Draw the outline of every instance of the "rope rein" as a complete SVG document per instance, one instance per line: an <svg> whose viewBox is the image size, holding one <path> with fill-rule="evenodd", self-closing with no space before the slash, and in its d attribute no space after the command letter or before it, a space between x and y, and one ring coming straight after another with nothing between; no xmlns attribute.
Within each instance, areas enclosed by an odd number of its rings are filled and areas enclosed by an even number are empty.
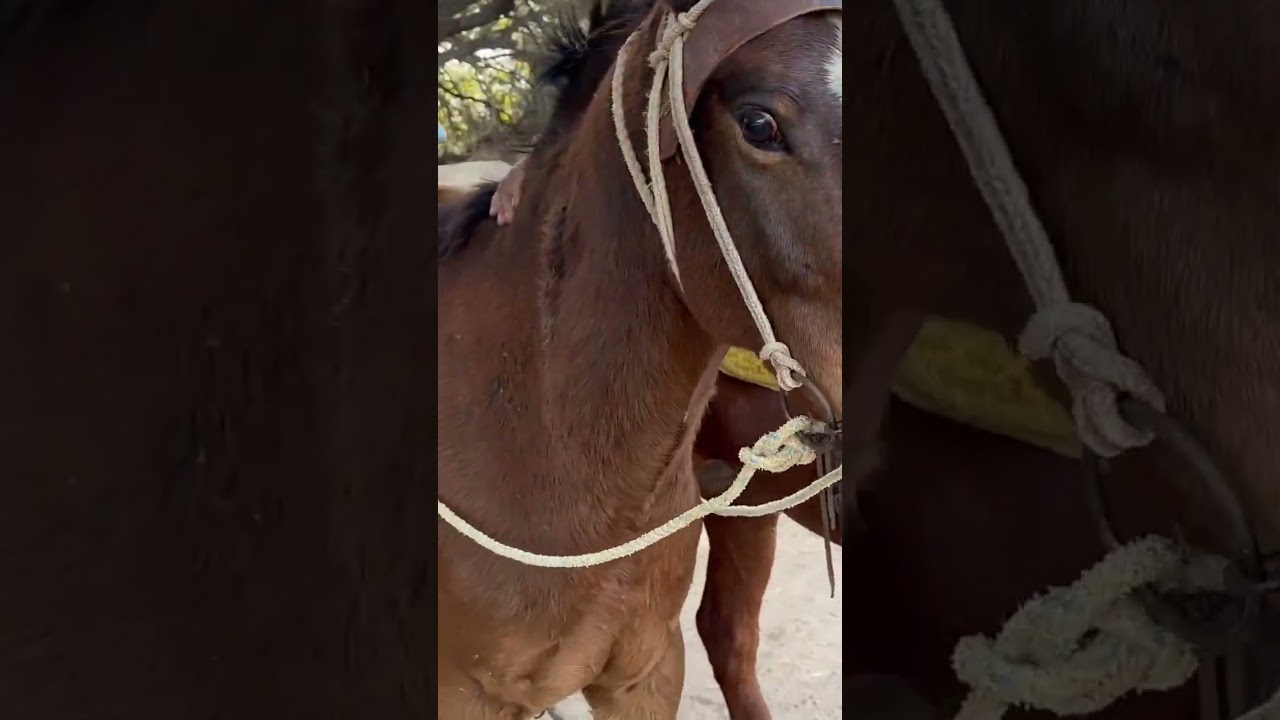
<svg viewBox="0 0 1280 720"><path fill-rule="evenodd" d="M611 110L618 144L636 189L658 231L667 260L678 287L683 291L676 256L674 226L659 147L663 90L668 88L674 128L701 203L723 256L764 342L759 357L773 366L782 391L797 390L807 378L804 369L777 338L734 243L701 160L689 123L683 92L683 59L684 39L713 0L701 0L686 13L663 15L658 29L659 39L648 60L655 73L648 96L645 129L651 183L647 180L626 128L623 103L624 74L638 30L625 41L616 59L611 84ZM791 419L738 454L743 467L727 491L698 505L633 540L605 550L577 555L552 555L533 553L507 545L481 532L438 500L438 515L461 534L499 556L532 566L552 568L581 568L599 565L635 554L710 515L754 517L777 513L805 502L842 479L842 467L838 467L801 490L777 501L753 506L733 506L759 469L775 473L816 461L817 454L804 440L805 435L828 432L827 424L802 416Z"/></svg>
<svg viewBox="0 0 1280 720"><path fill-rule="evenodd" d="M717 497L704 501L660 526L626 543L601 551L578 555L559 556L533 553L508 546L486 535L456 515L442 503L438 503L439 515L462 534L499 556L532 566L552 568L584 568L603 564L635 554L710 515L757 517L775 513L804 502L842 479L842 468L837 468L806 488L777 501L755 506L732 506L733 502L742 494L757 471L781 472L795 466L811 463L817 458L814 452L799 436L811 429L813 422L803 416L789 421L776 431L766 434L751 447L742 449L738 455L744 467L728 489Z"/></svg>

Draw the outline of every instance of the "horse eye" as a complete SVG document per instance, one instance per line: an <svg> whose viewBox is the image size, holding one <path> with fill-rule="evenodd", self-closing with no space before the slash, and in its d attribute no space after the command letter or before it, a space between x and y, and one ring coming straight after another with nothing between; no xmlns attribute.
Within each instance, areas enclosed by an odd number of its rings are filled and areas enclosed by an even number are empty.
<svg viewBox="0 0 1280 720"><path fill-rule="evenodd" d="M744 139L751 144L761 149L773 151L781 150L783 146L783 139L776 120L768 113L755 107L740 112L739 123Z"/></svg>

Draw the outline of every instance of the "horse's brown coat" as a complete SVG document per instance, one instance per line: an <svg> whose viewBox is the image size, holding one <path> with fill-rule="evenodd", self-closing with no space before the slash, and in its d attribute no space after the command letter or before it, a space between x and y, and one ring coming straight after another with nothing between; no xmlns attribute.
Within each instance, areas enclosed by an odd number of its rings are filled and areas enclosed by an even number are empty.
<svg viewBox="0 0 1280 720"><path fill-rule="evenodd" d="M430 636L422 585L432 561L422 537L430 512L429 355L421 330L434 305L422 239L430 158L425 5L372 0L309 4L10 2L0 4L0 32L23 31L0 44L0 188L3 358L0 511L0 707L14 720L92 717L109 713L131 718L419 717L430 714ZM1116 316L1121 336L1241 478L1260 520L1275 518L1276 243L1276 9L1271 3L1100 1L1041 6L992 0L950 3L1065 259L1074 289ZM1012 331L1024 316L1021 290L887 7L868 3L855 21L855 191L850 193L859 274L854 309L869 319L902 304L949 311ZM28 23L63 5L78 11L44 29Z"/></svg>
<svg viewBox="0 0 1280 720"><path fill-rule="evenodd" d="M440 500L504 543L536 552L570 554L616 546L697 503L690 451L726 344L759 344L687 177L676 163L667 167L682 275L700 280L677 292L658 239L616 148L607 92L596 93L572 136L540 146L526 162L523 198L510 227L466 219L489 211L487 193L452 211L441 247L439 336ZM565 571L523 567L490 554L440 523L439 636L440 716L454 718L525 717L582 688L600 718L674 718L683 680L683 650L678 618L691 579L698 532L696 525L635 556L592 569ZM736 242L777 329L830 395L840 388L839 162L832 138L840 136L839 111L819 70L837 31L821 18L806 16L778 27L734 53L715 74L692 120ZM743 143L731 112L746 100L773 111L786 131L788 153L766 153ZM638 130L649 76L645 59L655 24L651 15L628 68L626 112L632 128Z"/></svg>
<svg viewBox="0 0 1280 720"><path fill-rule="evenodd" d="M1263 238L1276 231L1275 183L1265 179L1269 165L1249 161L1259 145L1275 146L1276 101L1261 90L1279 72L1260 27L1276 27L1273 7L1247 2L1225 17L1208 3L1084 3L1041 14L1003 3L955 3L952 9L985 87L995 103L1038 202L1049 202L1047 217L1077 296L1112 311L1124 342L1169 386L1174 412L1191 417L1243 479L1259 524L1276 522L1265 502L1277 492L1265 469L1276 467L1275 446L1263 439L1276 414L1277 311L1261 278L1277 275L1277 256ZM915 308L985 322L1012 334L1028 312L1025 293L989 221L889 6L859 8L854 66L868 69L852 99L859 132L857 217L852 246L861 256L853 329L865 347L869 328L891 308ZM759 601L768 575L773 520L713 519L706 522L712 541L708 586L698 621L735 718L758 718L766 711L753 673ZM993 465L983 448L1008 447L987 439L964 451L937 425L905 445L918 450L892 453L903 468L887 467L881 482L932 474L974 494L973 513L1015 512L1013 505L965 481L991 472L991 487L1008 487L1017 475L1062 477L1045 492L1079 488L1075 468L1050 455L1029 452ZM725 381L699 442L711 456L726 460L776 413L775 400L757 390ZM1212 543L1217 519L1200 500L1194 487L1151 463L1155 451L1125 462L1136 476L1116 478L1116 485L1154 487L1175 500L1150 513L1180 515L1180 525ZM1080 550L1061 566L1083 565L1092 540L1090 520L1074 505L1054 504L1077 528L1078 543L1047 546ZM797 471L751 490L747 501L773 500L810 482L807 472ZM988 629L1004 610L978 600L988 628L971 623L935 642L939 659L957 633ZM1044 574L1011 573L1008 597L1022 598ZM751 421L736 414L752 404L735 396L755 393L758 417ZM935 555L954 565L951 543L939 539ZM1221 242L1210 230L1211 221L1229 226L1232 238ZM1192 27L1213 27L1209 41L1193 42ZM816 507L794 511L811 526L816 529ZM916 148L913 164L900 163L902 147ZM929 450L934 443L952 450L945 462ZM1136 211L1149 226L1137 225L1125 216ZM894 528L894 518L884 514L878 524ZM932 508L930 499L917 496L916 505ZM705 490L723 490L724 477ZM973 554L990 553L975 541ZM1172 531L1169 518L1155 527ZM1196 332L1215 341L1191 340ZM886 259L895 271L881 272Z"/></svg>

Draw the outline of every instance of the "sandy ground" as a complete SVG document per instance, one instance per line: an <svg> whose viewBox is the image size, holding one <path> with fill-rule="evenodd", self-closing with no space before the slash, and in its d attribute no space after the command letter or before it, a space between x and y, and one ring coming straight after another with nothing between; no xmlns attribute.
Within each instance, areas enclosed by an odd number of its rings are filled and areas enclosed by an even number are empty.
<svg viewBox="0 0 1280 720"><path fill-rule="evenodd" d="M780 521L778 551L772 580L766 594L761 626L760 681L776 720L834 720L841 718L842 604L840 578L842 563L841 548L832 547L837 577L837 597L830 600L822 541L784 516ZM695 579L682 618L687 652L685 689L678 716L682 720L726 720L728 715L694 625L694 614L700 600L704 580L707 547L705 534L699 548ZM588 720L592 717L584 700L578 695L556 708L556 713L564 720Z"/></svg>

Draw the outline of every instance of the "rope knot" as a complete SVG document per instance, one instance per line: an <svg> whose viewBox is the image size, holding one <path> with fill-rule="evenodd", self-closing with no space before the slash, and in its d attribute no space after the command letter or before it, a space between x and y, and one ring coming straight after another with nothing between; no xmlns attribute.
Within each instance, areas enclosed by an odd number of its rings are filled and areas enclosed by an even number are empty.
<svg viewBox="0 0 1280 720"><path fill-rule="evenodd" d="M1120 414L1116 393L1127 393L1163 411L1165 399L1141 366L1120 352L1113 329L1104 315L1095 308L1081 303L1067 302L1046 306L1033 314L1019 340L1019 351L1031 359L1053 359L1059 375L1072 395L1073 410L1081 440L1101 457L1112 457L1127 449L1143 446L1152 440L1152 432L1132 425Z"/></svg>
<svg viewBox="0 0 1280 720"><path fill-rule="evenodd" d="M801 437L801 433L809 430L814 421L804 416L791 419L777 430L760 437L750 448L742 448L739 453L739 459L746 466L775 473L782 472L798 465L808 464L816 460L816 453Z"/></svg>
<svg viewBox="0 0 1280 720"><path fill-rule="evenodd" d="M759 353L759 358L774 367L780 389L788 392L799 388L807 374L803 367L795 360L786 344L775 340L764 344Z"/></svg>
<svg viewBox="0 0 1280 720"><path fill-rule="evenodd" d="M1132 594L1138 587L1187 583L1182 554L1169 540L1148 537L1113 551L1071 586L1055 588L1029 601L1010 618L994 640L979 636L962 639L952 659L957 676L974 690L956 720L999 717L1008 706L1021 706L1047 710L1061 716L1095 714L1132 690L1167 690L1182 684L1197 670L1195 649L1150 619Z"/></svg>
<svg viewBox="0 0 1280 720"><path fill-rule="evenodd" d="M657 69L661 64L670 60L673 48L676 42L683 39L690 32L694 29L701 11L694 13L695 8L688 12L676 14L668 14L664 19L661 25L661 36L654 49L649 56L649 63L651 67Z"/></svg>

